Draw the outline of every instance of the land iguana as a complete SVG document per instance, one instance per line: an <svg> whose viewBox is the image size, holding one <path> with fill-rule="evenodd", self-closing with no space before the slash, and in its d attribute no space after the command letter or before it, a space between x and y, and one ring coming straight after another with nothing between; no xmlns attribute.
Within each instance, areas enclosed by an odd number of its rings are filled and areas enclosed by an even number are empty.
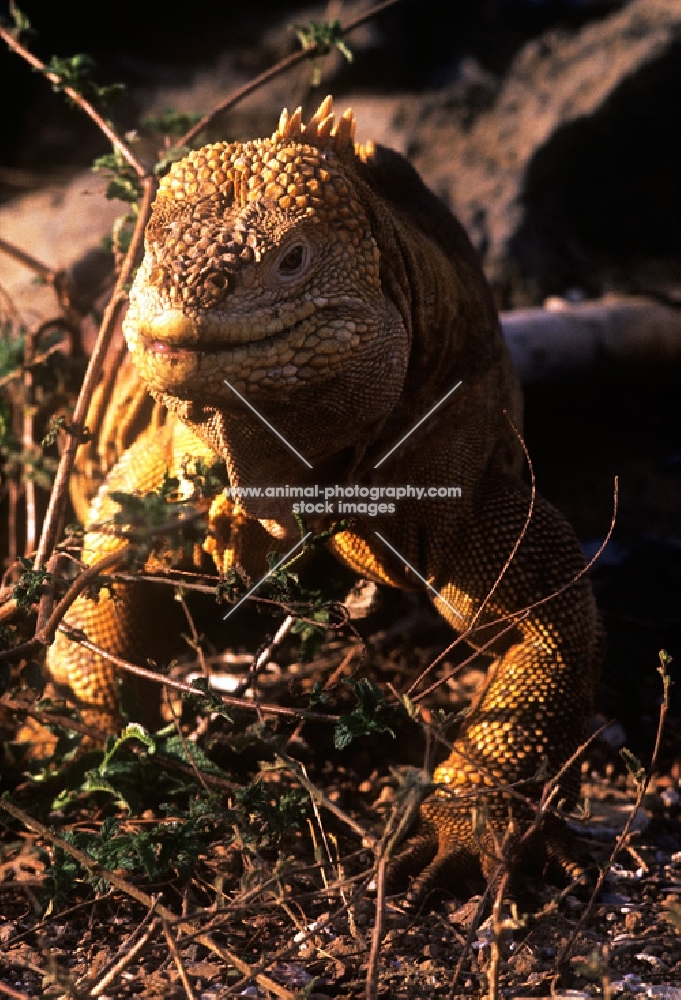
<svg viewBox="0 0 681 1000"><path fill-rule="evenodd" d="M339 558L364 577L400 588L426 588L440 614L473 645L494 656L486 686L461 726L448 759L434 770L435 791L423 802L416 831L392 868L420 867L413 896L432 885L446 866L494 877L510 816L532 815L522 796L537 797L541 775L554 775L581 743L589 717L599 650L598 617L580 549L570 525L539 495L526 525L532 495L522 474L521 398L488 285L465 231L402 156L377 144L355 145L353 112L335 118L328 97L308 122L284 111L272 138L207 145L175 163L161 182L147 229L145 257L134 281L124 331L137 375L121 374L109 405L113 425L141 412L139 377L167 416L146 423L109 474L90 511L84 558L90 564L124 542L99 528L118 508L111 493L156 490L167 471L179 476L189 458L224 459L231 486L320 484L405 485L461 487L459 499L409 498L398 502L396 514L358 515L327 543ZM288 551L300 536L290 498L260 496L212 504L210 548L221 571L236 560L255 581L266 571L267 550ZM119 600L79 598L65 619L106 649L142 664L158 654L160 627L143 614L141 590L118 586ZM117 697L113 666L60 634L49 652L50 670L84 707L116 714ZM571 870L557 822L548 821L531 849ZM562 779L560 797L569 804L579 793L574 766ZM307 517L308 530L321 531L335 520L330 513Z"/></svg>

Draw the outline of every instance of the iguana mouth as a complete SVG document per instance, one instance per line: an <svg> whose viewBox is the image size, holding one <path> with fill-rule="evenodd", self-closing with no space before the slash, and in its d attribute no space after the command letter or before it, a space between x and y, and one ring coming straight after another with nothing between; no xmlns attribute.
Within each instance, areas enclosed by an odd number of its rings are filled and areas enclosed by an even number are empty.
<svg viewBox="0 0 681 1000"><path fill-rule="evenodd" d="M312 308L283 316L264 316L245 318L232 326L231 336L225 334L226 323L217 319L202 324L178 310L168 310L147 324L143 324L139 332L139 339L145 351L168 358L179 357L189 357L200 354L225 353L254 344L269 345L285 339L298 332L308 332L314 307L310 304ZM213 335L216 328L221 328L220 336Z"/></svg>
<svg viewBox="0 0 681 1000"><path fill-rule="evenodd" d="M150 336L140 336L140 342L146 353L158 356L162 359L189 358L212 354L219 354L226 355L237 352L241 349L246 348L251 344L266 347L285 341L291 334L310 326L308 321L302 321L280 332L252 340L242 339L238 340L206 339L198 343L169 342Z"/></svg>
<svg viewBox="0 0 681 1000"><path fill-rule="evenodd" d="M176 345L172 345L159 340L153 340L146 338L142 338L142 342L145 350L152 353L158 354L162 354L169 357L178 356L189 356L201 352L205 349L199 346L187 347Z"/></svg>

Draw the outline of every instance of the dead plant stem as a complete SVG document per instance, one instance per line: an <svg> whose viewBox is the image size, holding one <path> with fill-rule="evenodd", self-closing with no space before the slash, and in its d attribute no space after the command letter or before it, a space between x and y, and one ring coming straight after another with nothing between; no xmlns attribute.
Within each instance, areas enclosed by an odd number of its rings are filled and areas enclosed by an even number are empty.
<svg viewBox="0 0 681 1000"><path fill-rule="evenodd" d="M376 873L376 887L377 893L375 905L375 915L369 959L367 967L365 996L367 1000L377 1000L378 995L379 965L380 948L383 938L385 918L386 894L386 869L389 858L385 853L378 862Z"/></svg>
<svg viewBox="0 0 681 1000"><path fill-rule="evenodd" d="M0 809L6 811L25 826L49 842L59 847L76 860L89 872L103 878L120 891L134 899L147 909L155 908L160 917L180 929L193 933L194 929L187 919L178 919L173 913L129 881L106 869L95 861L91 857L50 830L7 799L0 799ZM264 989L269 990L283 1000L297 1000L292 993L268 977L255 971L251 966L225 947L217 944L205 933L194 934L194 939L240 971L243 975L256 980Z"/></svg>
<svg viewBox="0 0 681 1000"><path fill-rule="evenodd" d="M68 638L111 662L121 669L141 678L170 687L181 692L201 697L203 692L192 686L131 663L109 652L102 647L88 640L84 633L62 622L59 628ZM252 702L219 693L214 694L226 705L254 712L259 708L265 712L293 718L313 719L327 723L337 722L339 717L312 711L262 703L258 707Z"/></svg>
<svg viewBox="0 0 681 1000"><path fill-rule="evenodd" d="M170 951L176 966L177 970L188 1000L196 1000L195 994L189 981L178 947L167 920L161 917L164 934Z"/></svg>
<svg viewBox="0 0 681 1000"><path fill-rule="evenodd" d="M554 966L554 985L569 958L578 936L589 917L609 872L617 857L625 847L632 825L641 805L656 767L669 704L669 693L671 682L667 669L669 658L665 652L661 651L659 672L662 678L663 694L660 708L655 742L650 764L643 779L639 781L637 796L623 829L618 838L607 862L602 867L588 903L577 924L557 955Z"/></svg>
<svg viewBox="0 0 681 1000"><path fill-rule="evenodd" d="M88 410L120 312L127 300L126 288L131 280L143 246L144 230L156 189L156 180L148 175L143 180L143 196L133 236L114 289L114 293L105 310L97 340L74 411L69 442L61 457L49 503L37 552L35 557L34 568L40 568L56 543L61 531L69 478L72 471L77 450L81 442Z"/></svg>
<svg viewBox="0 0 681 1000"><path fill-rule="evenodd" d="M62 81L59 75L48 70L44 62L32 53L14 36L10 30L0 24L0 36L11 49L25 60L35 70L42 73L49 81L58 87L79 107L86 113L114 147L130 165L141 180L147 176L147 170L136 158L127 145L118 135L109 123L105 120L88 100L74 88L68 86L62 87Z"/></svg>

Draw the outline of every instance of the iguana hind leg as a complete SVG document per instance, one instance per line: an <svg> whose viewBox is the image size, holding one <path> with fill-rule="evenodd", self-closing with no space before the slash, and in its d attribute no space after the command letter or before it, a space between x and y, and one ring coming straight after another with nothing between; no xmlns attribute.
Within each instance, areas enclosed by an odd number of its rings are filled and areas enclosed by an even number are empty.
<svg viewBox="0 0 681 1000"><path fill-rule="evenodd" d="M521 531L528 511L529 492L516 481L501 477L495 482L486 482L473 518L451 543L431 546L431 575L444 600L434 600L439 610L458 630L472 625L469 641L482 646L508 623L514 627L495 641L500 648L483 691L474 707L464 719L448 759L435 769L434 782L440 787L422 803L419 824L411 840L393 862L389 873L398 876L412 859L425 870L412 886L412 899L429 889L447 868L463 875L473 857L486 880L492 881L535 816L535 805L544 782L555 775L584 739L590 713L598 656L598 620L589 580L583 575L584 561L571 528L552 506L538 496L530 522L514 557L494 591L495 580ZM563 823L548 822L537 841L548 860L558 861L567 854L561 846ZM578 768L572 767L561 778L558 800L573 806L579 791ZM491 596L478 620L474 613L491 590ZM454 570L445 568L441 554L447 553Z"/></svg>

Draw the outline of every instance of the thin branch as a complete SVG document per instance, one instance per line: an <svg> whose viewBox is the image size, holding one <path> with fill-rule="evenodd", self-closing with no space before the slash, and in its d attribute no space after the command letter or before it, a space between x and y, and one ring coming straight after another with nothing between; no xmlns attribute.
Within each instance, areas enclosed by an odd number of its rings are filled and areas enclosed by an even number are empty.
<svg viewBox="0 0 681 1000"><path fill-rule="evenodd" d="M494 635L481 646L475 649L473 653L449 672L434 682L426 689L413 697L412 701L416 704L476 660L479 656L483 654L506 634L516 628L516 626L528 616L527 611L518 617L513 617L502 630ZM413 689L442 657L444 653L435 659L432 664L424 670L414 683L409 687L408 696ZM465 641L467 633L463 633L444 652L448 652L461 642Z"/></svg>
<svg viewBox="0 0 681 1000"><path fill-rule="evenodd" d="M0 994L10 998L10 1000L31 1000L31 998L25 993L17 991L10 987L0 983Z"/></svg>
<svg viewBox="0 0 681 1000"><path fill-rule="evenodd" d="M159 921L157 919L152 921L144 933L133 943L127 943L124 952L114 965L99 980L90 991L90 996L98 998L111 984L123 970L139 953L147 944L157 928ZM153 912L153 908L147 915L145 922L149 919Z"/></svg>
<svg viewBox="0 0 681 1000"><path fill-rule="evenodd" d="M36 486L30 475L30 458L34 448L35 387L34 374L31 367L34 357L37 338L35 331L27 333L24 344L24 361L22 377L23 392L22 446L26 459L23 464L22 474L24 489L25 523L25 541L24 552L26 556L35 550L36 532Z"/></svg>
<svg viewBox="0 0 681 1000"><path fill-rule="evenodd" d="M4 660L13 661L31 655L44 646L50 645L54 638L55 633L65 614L81 593L97 576L123 559L123 552L120 550L108 555L82 572L73 582L64 596L53 610L43 625L39 623L33 638L21 644L0 652L0 663ZM43 610L42 599L39 615ZM57 558L61 557L62 553L56 553Z"/></svg>
<svg viewBox="0 0 681 1000"><path fill-rule="evenodd" d="M78 733L89 738L96 743L103 744L110 732L106 730L101 730L65 715L57 714L51 711L46 711L35 709L28 703L11 699L5 697L3 704L9 711L24 713L44 727L59 726L63 729ZM156 755L155 760L160 760L159 755Z"/></svg>
<svg viewBox="0 0 681 1000"><path fill-rule="evenodd" d="M37 274L48 282L52 284L56 272L51 268L0 236L0 251L32 270Z"/></svg>
<svg viewBox="0 0 681 1000"><path fill-rule="evenodd" d="M197 656L201 671L206 680L210 682L210 673L206 662L205 655L202 645L203 640L203 636L199 635L192 615L186 601L181 586L176 591L175 597L181 605L190 628L191 634L191 640L188 636L184 636L185 640L195 652Z"/></svg>
<svg viewBox="0 0 681 1000"><path fill-rule="evenodd" d="M69 442L61 457L43 526L42 534L33 566L38 570L54 547L61 529L61 521L66 501L68 484L83 431L91 399L99 378L120 310L127 300L126 287L130 282L143 246L144 231L156 189L156 180L148 175L143 180L143 196L133 236L121 268L112 297L105 310L97 340L74 411Z"/></svg>
<svg viewBox="0 0 681 1000"><path fill-rule="evenodd" d="M125 552L119 551L111 553L92 565L78 576L69 588L64 596L55 607L50 617L41 630L37 632L35 638L44 645L50 645L61 621L68 610L80 594L89 584L106 570L122 560Z"/></svg>
<svg viewBox="0 0 681 1000"><path fill-rule="evenodd" d="M499 883L492 909L492 922L493 936L491 944L489 968L487 972L488 986L488 995L487 1000L499 1000L499 976L501 960L502 914L503 900L508 884L511 867L507 866Z"/></svg>
<svg viewBox="0 0 681 1000"><path fill-rule="evenodd" d="M188 1000L196 1000L195 994L189 981L177 944L171 932L170 926L167 920L162 917L162 923L164 935L176 966L177 970Z"/></svg>
<svg viewBox="0 0 681 1000"><path fill-rule="evenodd" d="M197 697L201 697L205 694L200 689L131 663L109 652L100 646L92 642L80 631L62 622L59 628L69 639L112 663L121 669L143 679L151 681ZM225 705L251 711L261 710L270 714L275 714L297 719L302 718L332 723L336 723L340 717L302 709L297 709L262 703L258 705L245 699L237 698L213 691L214 696L220 699Z"/></svg>
<svg viewBox="0 0 681 1000"><path fill-rule="evenodd" d="M0 36L13 51L19 55L35 69L40 72L52 83L58 87L78 106L86 113L133 169L141 180L148 176L148 171L136 158L127 145L87 99L76 90L68 86L63 87L61 77L57 74L48 70L45 64L25 47L8 29L0 25Z"/></svg>
<svg viewBox="0 0 681 1000"><path fill-rule="evenodd" d="M367 1000L377 1000L378 994L378 984L380 948L384 933L386 890L386 868L390 859L385 853L378 861L376 875L376 888L375 917L369 958L367 966L365 995Z"/></svg>
<svg viewBox="0 0 681 1000"><path fill-rule="evenodd" d="M328 798L309 778L299 761L287 755L281 750L277 750L276 755L282 762L285 767L305 789L308 793L313 803L318 803L328 810L342 822L353 830L360 838L364 847L375 847L377 842L376 838L368 832L356 821Z"/></svg>
<svg viewBox="0 0 681 1000"><path fill-rule="evenodd" d="M210 790L203 774L198 767L188 741L182 729L181 720L177 714L170 698L168 698L167 704L172 716L176 731L185 752L190 763L191 772L198 782L206 791Z"/></svg>
<svg viewBox="0 0 681 1000"><path fill-rule="evenodd" d="M650 764L643 779L639 781L638 793L624 827L618 838L607 862L602 868L588 903L577 924L557 955L554 965L554 983L567 961L574 947L577 937L588 918L610 870L620 852L624 849L634 820L640 808L656 766L669 705L669 696L671 680L666 668L671 659L661 650L658 671L661 675L663 687L663 697L661 701L655 742Z"/></svg>
<svg viewBox="0 0 681 1000"><path fill-rule="evenodd" d="M302 49L291 54L234 92L186 132L178 142L178 146L189 146L201 132L210 126L219 115L228 111L250 94L272 80L305 60L327 54L318 43L313 47ZM397 4L401 0L386 0L349 22L340 30L340 36L344 37L383 11Z"/></svg>
<svg viewBox="0 0 681 1000"><path fill-rule="evenodd" d="M0 378L0 388L10 384L21 377L24 371L34 369L45 363L54 355L63 351L63 344L55 344L42 353L35 355L32 362L8 373Z"/></svg>
<svg viewBox="0 0 681 1000"><path fill-rule="evenodd" d="M448 1000L456 1000L456 997L461 996L456 991L458 981L463 971L464 964L470 952L481 920L491 892L491 886L489 882L482 895L470 924L464 946L457 962L452 978Z"/></svg>

